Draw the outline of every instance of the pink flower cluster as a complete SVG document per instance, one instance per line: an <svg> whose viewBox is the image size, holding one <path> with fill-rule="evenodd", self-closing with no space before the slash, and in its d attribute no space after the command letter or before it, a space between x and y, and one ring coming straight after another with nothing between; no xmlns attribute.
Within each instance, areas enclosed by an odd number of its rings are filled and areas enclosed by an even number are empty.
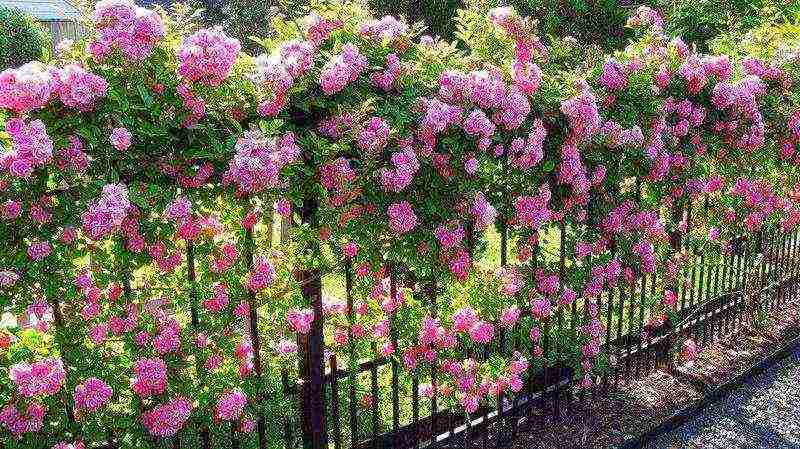
<svg viewBox="0 0 800 449"><path fill-rule="evenodd" d="M620 124L612 120L604 123L600 131L603 136L606 140L607 145L611 148L616 148L629 146L632 147L641 147L644 142L644 136L641 128L637 125L633 125L632 127L625 129Z"/></svg>
<svg viewBox="0 0 800 449"><path fill-rule="evenodd" d="M239 41L226 35L220 27L202 29L185 38L177 52L178 66L178 74L193 82L213 86L218 86L227 78L241 49L241 45Z"/></svg>
<svg viewBox="0 0 800 449"><path fill-rule="evenodd" d="M352 44L345 44L342 49L342 53L336 56L324 66L319 78L319 83L326 95L332 95L340 92L350 83L354 82L358 77L366 68L368 64L366 57L361 54L356 46Z"/></svg>
<svg viewBox="0 0 800 449"><path fill-rule="evenodd" d="M92 377L87 379L84 383L76 386L73 397L76 412L93 412L104 406L110 399L113 393L111 387L103 381L97 378Z"/></svg>
<svg viewBox="0 0 800 449"><path fill-rule="evenodd" d="M180 195L173 199L167 206L164 213L165 218L180 223L190 220L192 211L191 208L191 204L185 195Z"/></svg>
<svg viewBox="0 0 800 449"><path fill-rule="evenodd" d="M15 200L9 199L4 202L0 207L0 214L4 219L8 220L12 220L16 219L20 217L22 212L22 206L20 202Z"/></svg>
<svg viewBox="0 0 800 449"><path fill-rule="evenodd" d="M183 257L180 251L174 250L170 253L167 248L165 243L162 241L158 241L147 248L148 253L162 273L171 273L182 263Z"/></svg>
<svg viewBox="0 0 800 449"><path fill-rule="evenodd" d="M109 137L110 142L114 148L118 151L124 151L131 147L132 141L132 135L129 130L123 127L113 128Z"/></svg>
<svg viewBox="0 0 800 449"><path fill-rule="evenodd" d="M531 169L541 162L544 156L543 147L547 132L541 120L536 118L532 123L530 132L527 139L517 138L512 141L509 147L509 160L512 166L521 170L526 171Z"/></svg>
<svg viewBox="0 0 800 449"><path fill-rule="evenodd" d="M551 195L549 187L542 185L537 196L519 196L514 201L515 214L514 221L518 225L536 230L540 228L552 218L552 212L548 206Z"/></svg>
<svg viewBox="0 0 800 449"><path fill-rule="evenodd" d="M47 241L35 241L30 243L27 250L27 254L30 259L34 261L39 261L49 256L52 252L52 245Z"/></svg>
<svg viewBox="0 0 800 449"><path fill-rule="evenodd" d="M458 222L453 225L449 225L441 224L435 229L434 234L439 242L443 250L447 250L460 245L465 235L464 229L460 222Z"/></svg>
<svg viewBox="0 0 800 449"><path fill-rule="evenodd" d="M456 125L461 124L464 111L461 107L450 105L435 98L433 99L421 99L421 106L424 114L421 125L418 131L418 137L424 143L426 147L432 151L436 144L436 136L444 131L451 125Z"/></svg>
<svg viewBox="0 0 800 449"><path fill-rule="evenodd" d="M664 26L664 18L659 12L647 6L642 5L637 8L634 14L632 14L628 20L627 25L631 27L640 27L653 30L659 32L663 30Z"/></svg>
<svg viewBox="0 0 800 449"><path fill-rule="evenodd" d="M102 0L95 5L93 17L94 28L97 33L97 39L89 43L89 50L97 60L103 60L115 49L121 51L124 57L137 61L144 59L150 56L154 48L163 38L165 34L165 27L162 19L155 11L137 7L132 0Z"/></svg>
<svg viewBox="0 0 800 449"><path fill-rule="evenodd" d="M410 185L419 169L420 165L415 152L411 148L404 151L392 153L390 160L394 168L384 168L380 170L381 185L387 191L397 193L401 192Z"/></svg>
<svg viewBox="0 0 800 449"><path fill-rule="evenodd" d="M387 214L389 218L389 226L392 231L400 235L410 232L417 226L417 218L410 203L406 201L392 204L388 207Z"/></svg>
<svg viewBox="0 0 800 449"><path fill-rule="evenodd" d="M109 86L105 79L100 76L87 71L82 67L76 64L72 64L53 72L54 80L56 83L56 89L61 102L68 107L72 107L84 112L92 110L98 100L105 97Z"/></svg>
<svg viewBox="0 0 800 449"><path fill-rule="evenodd" d="M392 90L401 72L401 66L399 58L396 53L390 53L387 57L387 64L385 70L375 72L370 75L370 78L373 84L385 91L389 91Z"/></svg>
<svg viewBox="0 0 800 449"><path fill-rule="evenodd" d="M172 317L160 326L157 334L152 337L152 345L154 350L157 354L162 355L174 352L178 352L181 343L180 338L180 326L177 320Z"/></svg>
<svg viewBox="0 0 800 449"><path fill-rule="evenodd" d="M57 154L56 165L60 170L65 171L69 169L78 174L84 173L88 167L89 163L87 154L83 152L84 146L82 140L76 136L68 136L68 146L59 150Z"/></svg>
<svg viewBox="0 0 800 449"><path fill-rule="evenodd" d="M441 72L439 79L439 86L438 97L443 101L449 103L463 103L466 99L465 92L465 88L467 80L467 75L463 72L450 69Z"/></svg>
<svg viewBox="0 0 800 449"><path fill-rule="evenodd" d="M778 66L762 59L751 56L747 56L741 61L741 65L745 73L749 75L753 75L765 80L772 81L776 81L781 80L784 87L788 88L792 82L791 77Z"/></svg>
<svg viewBox="0 0 800 449"><path fill-rule="evenodd" d="M14 285L19 279L19 275L15 272L8 270L0 270L0 287L9 287Z"/></svg>
<svg viewBox="0 0 800 449"><path fill-rule="evenodd" d="M46 412L46 406L39 402L34 401L29 403L26 409L22 411L13 403L6 404L0 411L0 422L13 436L18 438L27 433L34 433L40 431L43 425L44 416Z"/></svg>
<svg viewBox="0 0 800 449"><path fill-rule="evenodd" d="M37 61L32 61L18 68L10 68L0 72L0 108L8 109L17 113L26 113L46 106L56 91L57 87L51 68Z"/></svg>
<svg viewBox="0 0 800 449"><path fill-rule="evenodd" d="M497 211L493 205L489 203L485 196L482 192L477 192L474 200L471 206L470 211L473 217L475 229L480 230L484 230L494 223L498 215Z"/></svg>
<svg viewBox="0 0 800 449"><path fill-rule="evenodd" d="M329 19L321 17L317 12L310 12L303 20L309 41L316 46L320 45L330 37L331 33L342 26L342 21L338 19Z"/></svg>
<svg viewBox="0 0 800 449"><path fill-rule="evenodd" d="M107 184L103 188L100 198L89 206L88 210L83 213L82 218L83 230L92 240L99 240L113 233L120 228L131 207L128 197L128 191L126 186L122 184Z"/></svg>
<svg viewBox="0 0 800 449"><path fill-rule="evenodd" d="M481 109L474 108L467 116L464 120L463 128L468 135L488 138L495 134L496 126Z"/></svg>
<svg viewBox="0 0 800 449"><path fill-rule="evenodd" d="M203 301L203 307L210 312L220 312L228 305L229 301L228 289L224 284L216 283L212 287L213 292L211 297Z"/></svg>
<svg viewBox="0 0 800 449"><path fill-rule="evenodd" d="M714 125L715 130L723 133L727 142L742 150L751 153L763 147L765 143L765 126L762 114L758 105L757 98L763 96L767 90L766 86L760 78L751 76L740 80L736 85L724 82L718 83L713 90L712 102L718 109L727 111L729 117L727 121L719 120Z"/></svg>
<svg viewBox="0 0 800 449"><path fill-rule="evenodd" d="M340 139L347 131L351 130L354 124L354 116L351 114L346 112L339 115L333 115L322 120L319 126L319 132L324 135L333 139Z"/></svg>
<svg viewBox="0 0 800 449"><path fill-rule="evenodd" d="M276 273L273 265L265 256L261 255L255 259L253 269L249 275L247 285L248 289L252 292L259 292L272 285L276 278Z"/></svg>
<svg viewBox="0 0 800 449"><path fill-rule="evenodd" d="M165 392L167 387L167 367L163 360L159 358L153 358L149 359L140 359L134 362L133 369L134 377L132 381L132 389L140 398L144 399L154 395L159 395Z"/></svg>
<svg viewBox="0 0 800 449"><path fill-rule="evenodd" d="M532 62L520 60L516 59L512 66L514 87L519 91L527 95L532 95L540 86L542 79L542 72L538 65Z"/></svg>
<svg viewBox="0 0 800 449"><path fill-rule="evenodd" d="M16 387L19 394L29 398L50 396L56 394L64 384L66 375L63 363L60 358L47 358L40 361L30 364L26 362L22 362L11 366L9 370L9 377Z"/></svg>
<svg viewBox="0 0 800 449"><path fill-rule="evenodd" d="M313 67L315 50L314 42L293 40L283 44L272 53L259 56L256 60L256 71L254 75L255 82L263 88L267 95L265 99L258 105L258 113L266 117L273 117L283 110L287 103L289 89L293 86L295 79L305 74Z"/></svg>
<svg viewBox="0 0 800 449"><path fill-rule="evenodd" d="M285 166L296 161L300 155L301 149L297 146L293 133L288 133L279 139L272 139L265 136L260 131L248 131L238 141L236 145L236 154L229 164L228 170L223 174L223 183L228 184L235 182L239 191L248 194L257 193L265 189L278 187L281 185L280 172Z"/></svg>
<svg viewBox="0 0 800 449"><path fill-rule="evenodd" d="M359 133L357 143L359 148L372 156L376 155L387 145L390 132L389 124L383 119L379 117L371 117Z"/></svg>
<svg viewBox="0 0 800 449"><path fill-rule="evenodd" d="M500 109L495 112L492 116L492 120L501 125L507 130L514 130L519 128L527 118L531 110L531 106L527 96L513 87L503 99L500 105Z"/></svg>
<svg viewBox="0 0 800 449"><path fill-rule="evenodd" d="M247 396L239 389L233 389L225 392L219 397L215 408L214 415L215 419L220 420L225 420L234 421L240 418L247 403Z"/></svg>
<svg viewBox="0 0 800 449"><path fill-rule="evenodd" d="M286 319L290 326L292 331L302 334L306 334L310 331L311 325L315 318L313 310L309 309L304 309L300 310L296 309L291 309L286 312Z"/></svg>
<svg viewBox="0 0 800 449"><path fill-rule="evenodd" d="M39 119L28 122L18 118L14 118L6 121L6 131L10 134L12 141L12 151L0 154L0 170L7 170L12 176L20 178L29 178L35 169L43 167L53 160L53 143L47 132L45 124Z"/></svg>
<svg viewBox="0 0 800 449"><path fill-rule="evenodd" d="M379 19L368 20L360 24L359 29L359 33L363 36L378 42L383 41L393 43L408 32L408 26L403 22L396 19L395 17L387 15Z"/></svg>
<svg viewBox="0 0 800 449"><path fill-rule="evenodd" d="M600 84L607 88L608 90L613 92L622 90L627 86L628 78L625 67L620 62L612 58L605 62L602 73L599 79Z"/></svg>
<svg viewBox="0 0 800 449"><path fill-rule="evenodd" d="M474 71L470 72L467 77L465 88L465 95L470 101L483 108L500 108L507 93L506 85L499 70L493 69L492 70Z"/></svg>
<svg viewBox="0 0 800 449"><path fill-rule="evenodd" d="M320 183L332 194L331 203L335 206L342 204L348 197L350 190L350 184L356 180L356 173L351 166L347 158L339 157L333 161L325 164L320 169Z"/></svg>
<svg viewBox="0 0 800 449"><path fill-rule="evenodd" d="M584 85L584 89L576 96L570 99L562 101L561 106L561 111L569 120L571 129L578 140L586 140L591 138L598 132L600 125L600 119L598 107L594 94Z"/></svg>
<svg viewBox="0 0 800 449"><path fill-rule="evenodd" d="M182 396L175 396L163 404L159 405L148 411L143 412L141 416L142 423L151 435L159 437L169 437L174 435L183 428L191 413L193 407L192 402L189 398Z"/></svg>

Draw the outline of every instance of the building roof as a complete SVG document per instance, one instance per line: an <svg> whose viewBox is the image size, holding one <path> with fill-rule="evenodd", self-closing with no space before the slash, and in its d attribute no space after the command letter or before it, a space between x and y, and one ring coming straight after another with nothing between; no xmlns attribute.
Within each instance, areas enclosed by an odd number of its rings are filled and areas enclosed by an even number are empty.
<svg viewBox="0 0 800 449"><path fill-rule="evenodd" d="M18 9L29 14L39 21L73 20L81 17L80 11L67 0L0 0L0 5Z"/></svg>
<svg viewBox="0 0 800 449"><path fill-rule="evenodd" d="M178 0L136 0L136 4L142 7L151 8L156 5L159 5L168 11L170 9L172 4Z"/></svg>

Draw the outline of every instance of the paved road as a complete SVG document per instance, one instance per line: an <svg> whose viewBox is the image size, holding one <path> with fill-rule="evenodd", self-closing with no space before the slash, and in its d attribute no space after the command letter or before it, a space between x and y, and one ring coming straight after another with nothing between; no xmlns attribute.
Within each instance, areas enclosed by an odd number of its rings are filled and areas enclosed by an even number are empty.
<svg viewBox="0 0 800 449"><path fill-rule="evenodd" d="M761 375L749 381L712 405L707 406L702 414L670 432L649 443L647 449L695 448L700 449L800 449L800 348L798 350Z"/></svg>

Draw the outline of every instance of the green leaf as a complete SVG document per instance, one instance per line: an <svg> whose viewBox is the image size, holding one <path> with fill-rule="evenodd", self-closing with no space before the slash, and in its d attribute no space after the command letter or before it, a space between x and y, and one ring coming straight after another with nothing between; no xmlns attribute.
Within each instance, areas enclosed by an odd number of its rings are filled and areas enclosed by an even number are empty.
<svg viewBox="0 0 800 449"><path fill-rule="evenodd" d="M145 88L145 86L140 84L137 87L139 94L143 101L145 105L148 109L153 105L153 99L148 89Z"/></svg>

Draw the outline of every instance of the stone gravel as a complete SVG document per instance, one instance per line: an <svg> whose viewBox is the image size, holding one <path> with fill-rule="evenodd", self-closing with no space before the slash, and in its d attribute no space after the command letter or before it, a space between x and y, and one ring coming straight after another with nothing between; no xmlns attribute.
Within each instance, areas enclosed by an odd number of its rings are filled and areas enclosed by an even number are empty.
<svg viewBox="0 0 800 449"><path fill-rule="evenodd" d="M762 374L749 380L744 384L705 408L699 415L668 433L653 440L646 445L646 449L679 448L720 449L800 449L800 347L790 355Z"/></svg>

